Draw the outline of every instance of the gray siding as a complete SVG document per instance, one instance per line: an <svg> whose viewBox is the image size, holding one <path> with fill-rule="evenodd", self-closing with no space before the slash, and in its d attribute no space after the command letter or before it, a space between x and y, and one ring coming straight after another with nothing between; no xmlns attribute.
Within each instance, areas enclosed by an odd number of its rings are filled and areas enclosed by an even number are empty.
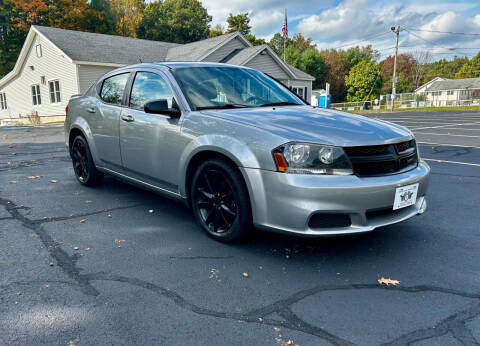
<svg viewBox="0 0 480 346"><path fill-rule="evenodd" d="M104 74L116 68L116 67L105 66L85 65L78 65L78 69L79 83L80 93L84 93L96 80Z"/></svg>
<svg viewBox="0 0 480 346"><path fill-rule="evenodd" d="M249 61L245 66L259 70L268 74L280 80L289 79L289 76L269 54L261 55L263 54L259 54Z"/></svg>
<svg viewBox="0 0 480 346"><path fill-rule="evenodd" d="M54 46L42 38L37 35L33 40L32 44L19 74L2 87L0 88L0 92L6 92L8 109L0 112L0 118L10 118L24 116L35 111L41 116L45 116L64 115L66 106L71 96L78 93L77 89L76 72L75 64L71 62ZM48 82L52 80L59 80L60 85L61 103L51 103L50 98ZM39 83L42 104L34 106L32 100L31 85ZM35 46L40 44L42 48L42 56L37 58Z"/></svg>
<svg viewBox="0 0 480 346"><path fill-rule="evenodd" d="M215 62L219 62L234 50L237 49L242 49L248 47L246 44L237 37L236 37L223 46L213 52L201 61Z"/></svg>
<svg viewBox="0 0 480 346"><path fill-rule="evenodd" d="M305 88L306 86L307 90L306 97L303 98L310 103L311 101L312 86L312 82L311 81L299 80L290 80L289 82L289 86L294 87L301 87Z"/></svg>

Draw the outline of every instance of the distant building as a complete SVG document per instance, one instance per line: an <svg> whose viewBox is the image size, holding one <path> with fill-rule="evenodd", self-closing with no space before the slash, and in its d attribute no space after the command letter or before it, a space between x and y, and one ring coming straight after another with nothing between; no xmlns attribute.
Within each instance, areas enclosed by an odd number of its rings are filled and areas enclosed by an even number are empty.
<svg viewBox="0 0 480 346"><path fill-rule="evenodd" d="M70 97L75 94L83 93L103 74L118 67L140 62L185 61L198 61L217 62L250 67L264 72L281 81L306 100L310 100L314 77L287 64L267 45L254 46L241 34L237 32L187 44L179 44L59 29L32 25L13 70L0 80L0 119L23 117L35 111L41 116L49 116L64 115L66 106Z"/></svg>
<svg viewBox="0 0 480 346"><path fill-rule="evenodd" d="M424 95L425 106L431 106L435 107L446 106L476 105L480 104L480 78L450 79L437 77L418 88L415 91L418 100L420 99L419 95Z"/></svg>

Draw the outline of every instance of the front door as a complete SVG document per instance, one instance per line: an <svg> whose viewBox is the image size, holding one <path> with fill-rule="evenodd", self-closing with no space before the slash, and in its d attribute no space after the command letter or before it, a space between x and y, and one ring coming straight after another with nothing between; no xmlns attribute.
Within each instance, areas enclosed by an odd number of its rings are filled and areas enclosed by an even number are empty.
<svg viewBox="0 0 480 346"><path fill-rule="evenodd" d="M162 75L152 72L137 72L133 82L127 107L123 109L120 122L120 144L122 160L125 172L130 176L170 191L177 192L179 183L177 170L180 155L184 145L181 139L179 119L163 115L145 113L143 109L145 104L150 101L166 99L170 108L175 99L169 84Z"/></svg>

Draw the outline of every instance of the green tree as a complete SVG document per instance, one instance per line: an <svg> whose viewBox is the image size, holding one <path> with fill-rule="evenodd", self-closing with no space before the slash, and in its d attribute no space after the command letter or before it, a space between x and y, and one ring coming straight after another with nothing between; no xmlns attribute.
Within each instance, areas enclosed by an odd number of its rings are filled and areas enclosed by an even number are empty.
<svg viewBox="0 0 480 346"><path fill-rule="evenodd" d="M376 60L379 56L379 52L373 49L371 45L366 45L368 46L360 47L358 46L350 48L344 51L344 56L349 63L350 68L354 66L363 60L370 61Z"/></svg>
<svg viewBox="0 0 480 346"><path fill-rule="evenodd" d="M300 65L301 53L295 46L291 45L286 47L285 60L288 64L298 67ZM283 49L281 53L279 56L283 59Z"/></svg>
<svg viewBox="0 0 480 346"><path fill-rule="evenodd" d="M145 39L156 40L179 43L189 43L207 38L209 34L209 24L212 18L207 11L198 0L166 0L162 2L159 1L148 4L144 12L143 17L137 29L137 37Z"/></svg>
<svg viewBox="0 0 480 346"><path fill-rule="evenodd" d="M280 56L283 56L284 44L285 40L282 35L282 34L278 32L274 34L274 35L270 40L268 43L270 47L273 50Z"/></svg>
<svg viewBox="0 0 480 346"><path fill-rule="evenodd" d="M110 4L108 0L91 0L88 6L88 8L85 12L82 27L84 31L107 34L114 34L116 25L114 16L110 8Z"/></svg>
<svg viewBox="0 0 480 346"><path fill-rule="evenodd" d="M324 61L326 65L324 75L325 82L328 82L330 85L330 93L332 98L332 102L339 102L344 101L346 95L345 84L345 78L349 71L349 63L342 52L342 51L332 49L330 50L326 50L321 52Z"/></svg>
<svg viewBox="0 0 480 346"><path fill-rule="evenodd" d="M130 37L136 37L136 31L142 18L143 13L145 8L145 4L144 0L110 0L110 7L112 12L115 17L116 25L116 32L120 35Z"/></svg>
<svg viewBox="0 0 480 346"><path fill-rule="evenodd" d="M249 34L251 30L251 26L249 25L250 21L250 19L248 13L241 13L234 16L231 12L227 19L228 28L227 29L228 32L235 32L237 31L245 35Z"/></svg>
<svg viewBox="0 0 480 346"><path fill-rule="evenodd" d="M225 34L224 33L224 29L222 25L220 24L218 24L216 25L210 29L209 28L209 33L208 37L211 38Z"/></svg>
<svg viewBox="0 0 480 346"><path fill-rule="evenodd" d="M307 49L301 54L296 66L294 66L316 78L312 85L313 89L317 89L324 86L325 82L324 78L326 66L322 57L318 50L312 47Z"/></svg>
<svg viewBox="0 0 480 346"><path fill-rule="evenodd" d="M476 78L480 77L480 51L478 54L469 61L463 64L459 70L455 73L454 78L458 79L465 78Z"/></svg>
<svg viewBox="0 0 480 346"><path fill-rule="evenodd" d="M255 46L258 45L262 45L266 43L266 41L264 39L258 38L252 34L248 33L250 34L246 34L245 37L251 44Z"/></svg>
<svg viewBox="0 0 480 346"><path fill-rule="evenodd" d="M424 83L436 77L449 78L453 78L457 72L461 69L463 65L469 62L469 59L466 57L459 57L455 56L453 60L442 59L426 65L425 68L425 72L423 82Z"/></svg>
<svg viewBox="0 0 480 346"><path fill-rule="evenodd" d="M376 62L372 61L362 60L352 67L345 79L345 86L347 90L347 101L362 101L375 99L378 96L383 83L380 67Z"/></svg>
<svg viewBox="0 0 480 346"><path fill-rule="evenodd" d="M293 46L297 49L298 49L300 53L302 53L312 48L316 48L316 45L312 43L312 39L310 38L305 38L301 33L297 33L291 38L287 41L287 45L289 46Z"/></svg>

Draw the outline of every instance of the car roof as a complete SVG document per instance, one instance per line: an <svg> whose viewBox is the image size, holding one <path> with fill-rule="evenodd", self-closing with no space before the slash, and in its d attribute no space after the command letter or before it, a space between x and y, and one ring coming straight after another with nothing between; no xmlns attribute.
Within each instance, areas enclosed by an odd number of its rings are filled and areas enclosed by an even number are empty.
<svg viewBox="0 0 480 346"><path fill-rule="evenodd" d="M242 66L211 62L153 62L151 63L141 63L129 65L124 66L117 69L114 71L120 71L126 69L151 68L169 68L173 69L178 68L201 67L228 67L246 69L250 69L250 68Z"/></svg>

